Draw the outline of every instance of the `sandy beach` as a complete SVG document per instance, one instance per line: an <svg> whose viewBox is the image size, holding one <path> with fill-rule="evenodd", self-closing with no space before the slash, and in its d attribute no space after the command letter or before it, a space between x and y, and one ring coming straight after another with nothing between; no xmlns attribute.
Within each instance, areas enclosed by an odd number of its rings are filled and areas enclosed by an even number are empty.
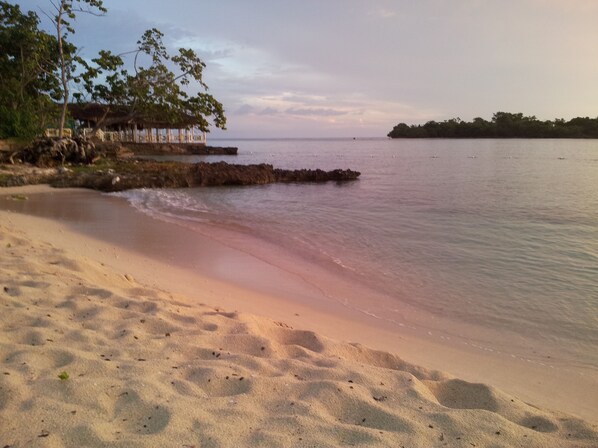
<svg viewBox="0 0 598 448"><path fill-rule="evenodd" d="M131 250L124 244L111 242L76 232L62 221L0 210L0 360L0 447L218 447L241 446L331 447L346 446L433 447L598 447L597 420L588 403L575 413L575 399L563 397L576 381L568 376L551 376L553 383L521 377L536 372L542 380L542 366L512 367L510 375L491 375L496 365L482 354L471 354L471 363L457 367L466 357L447 346L442 348L379 328L375 330L350 316L331 312L329 303L310 304L299 284L283 277L277 287L288 294L274 295L230 283L225 275L208 275L202 270L208 262L222 266L245 267L243 259L212 247L206 240L203 256L197 259L192 272L173 262L165 249L162 261ZM66 195L70 192L52 192L46 187L0 190L5 200L26 203L37 194ZM490 384L473 380L467 373L474 363L485 364ZM432 352L437 362L424 364L434 369L444 365L462 379L403 360L426 361ZM143 238L143 232L167 223L154 223L137 234L122 223L125 238ZM555 393L541 401L541 391L550 389ZM78 218L91 229L98 221ZM508 386L508 393L493 386L502 382ZM271 272L254 273L267 278Z"/></svg>

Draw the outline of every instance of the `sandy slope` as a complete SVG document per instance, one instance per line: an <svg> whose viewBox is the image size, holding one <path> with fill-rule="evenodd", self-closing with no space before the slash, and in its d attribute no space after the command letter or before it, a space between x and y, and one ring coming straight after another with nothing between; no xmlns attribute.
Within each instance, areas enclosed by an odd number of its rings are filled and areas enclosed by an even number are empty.
<svg viewBox="0 0 598 448"><path fill-rule="evenodd" d="M200 303L204 294L200 291L190 299L139 284L132 276L46 242L41 229L15 225L7 212L0 212L0 447L129 447L144 446L167 447L290 446L336 447L341 446L437 447L598 447L598 429L580 420L539 410L484 384L469 383L409 364L394 355L324 338L315 333L248 314L232 313ZM69 379L58 378L64 371Z"/></svg>

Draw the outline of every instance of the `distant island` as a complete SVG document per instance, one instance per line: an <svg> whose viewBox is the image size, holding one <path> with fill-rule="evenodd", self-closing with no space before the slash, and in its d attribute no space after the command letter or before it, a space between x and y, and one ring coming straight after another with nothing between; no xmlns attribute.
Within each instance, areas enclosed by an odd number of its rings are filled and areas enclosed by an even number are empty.
<svg viewBox="0 0 598 448"><path fill-rule="evenodd" d="M440 122L430 121L422 125L408 125L404 123L400 123L394 127L392 131L388 133L388 137L395 138L598 138L598 118L580 117L574 118L568 121L561 119L542 121L533 116L525 116L521 113L496 112L490 121L485 120L479 117L475 118L471 122L463 121L459 118L454 118Z"/></svg>

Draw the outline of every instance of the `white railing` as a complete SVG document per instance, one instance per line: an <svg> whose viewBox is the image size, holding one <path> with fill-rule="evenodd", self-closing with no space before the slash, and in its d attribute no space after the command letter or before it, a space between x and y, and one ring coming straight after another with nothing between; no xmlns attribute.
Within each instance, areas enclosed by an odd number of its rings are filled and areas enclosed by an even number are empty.
<svg viewBox="0 0 598 448"><path fill-rule="evenodd" d="M46 137L50 137L55 138L59 137L60 131L61 130L53 128L49 128L45 130L44 134ZM63 129L63 137L72 138L72 131L70 128L67 128Z"/></svg>
<svg viewBox="0 0 598 448"><path fill-rule="evenodd" d="M98 130L95 135L100 141L139 143L175 143L179 144L184 143L191 143L206 144L206 133L195 129L181 129L177 130L161 129L145 129L143 130L107 131ZM92 135L93 128L84 128L79 132L86 137Z"/></svg>

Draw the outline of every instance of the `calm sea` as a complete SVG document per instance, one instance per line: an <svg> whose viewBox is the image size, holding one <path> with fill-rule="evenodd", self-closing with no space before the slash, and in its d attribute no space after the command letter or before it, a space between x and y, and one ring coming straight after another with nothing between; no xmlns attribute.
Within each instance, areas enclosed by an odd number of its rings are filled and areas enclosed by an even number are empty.
<svg viewBox="0 0 598 448"><path fill-rule="evenodd" d="M598 141L587 140L247 140L211 142L240 148L238 157L177 157L187 161L226 161L243 164L267 162L282 168L351 168L363 172L359 181L340 184L278 184L261 186L152 191L142 190L123 193L135 207L156 217L178 221L302 276L343 305L395 324L442 338L460 338L484 349L529 355L541 351L537 358L558 358L562 363L594 370L598 367ZM352 286L341 288L308 268L313 265Z"/></svg>

